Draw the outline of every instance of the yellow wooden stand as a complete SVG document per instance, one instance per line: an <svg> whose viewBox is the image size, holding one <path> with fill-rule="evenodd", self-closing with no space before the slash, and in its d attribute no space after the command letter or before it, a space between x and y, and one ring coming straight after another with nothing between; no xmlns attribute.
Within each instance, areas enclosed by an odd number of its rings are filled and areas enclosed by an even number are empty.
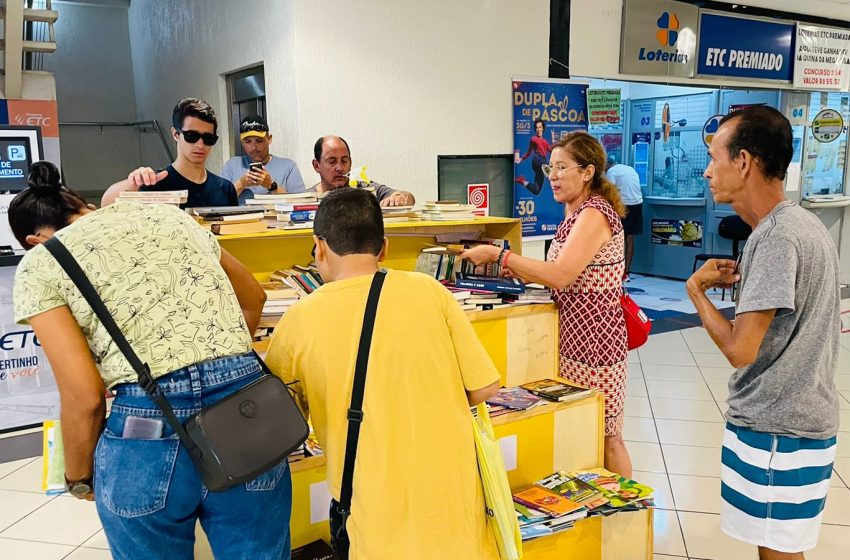
<svg viewBox="0 0 850 560"><path fill-rule="evenodd" d="M576 401L543 405L527 411L508 414L493 419L496 433L505 452L510 484L515 489L532 483L558 470L571 470L597 467L603 464L603 396L595 392L590 396ZM500 372L504 386L515 386L534 380L558 376L558 336L557 311L552 303L467 313L478 335ZM652 560L652 509L639 512L620 513L608 518L595 517L578 521L572 530L524 543L524 558L528 560L570 559L581 560ZM411 222L386 225L389 251L384 267L412 271L422 249L435 242L437 235L466 233L466 239L475 236L508 239L514 252L521 254L521 227L518 220L501 218L478 218L473 221L457 222ZM221 236L221 245L247 266L259 280L266 280L273 270L309 263L313 239L310 230L287 230L260 234ZM325 457L319 456L292 463L293 507L291 526L292 546L298 547L318 539L329 540ZM265 350L265 344L257 343L258 350Z"/></svg>

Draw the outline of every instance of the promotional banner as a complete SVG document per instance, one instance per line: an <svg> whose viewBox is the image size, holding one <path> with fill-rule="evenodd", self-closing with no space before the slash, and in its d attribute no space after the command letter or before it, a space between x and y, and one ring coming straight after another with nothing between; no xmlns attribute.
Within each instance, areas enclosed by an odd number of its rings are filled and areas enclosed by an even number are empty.
<svg viewBox="0 0 850 560"><path fill-rule="evenodd" d="M822 27L798 23L796 31L796 46L794 70L794 86L805 89L850 91L850 34L850 30Z"/></svg>
<svg viewBox="0 0 850 560"><path fill-rule="evenodd" d="M514 152L514 217L521 219L523 236L552 235L564 218L564 207L554 200L549 182L542 169L543 165L549 162L552 146L563 136L575 130L587 130L587 84L563 81L524 81L514 80L512 84Z"/></svg>
<svg viewBox="0 0 850 560"><path fill-rule="evenodd" d="M621 33L620 70L622 74L631 74L657 76L693 77L695 65L696 34L699 10L696 6L668 0L624 0Z"/></svg>
<svg viewBox="0 0 850 560"><path fill-rule="evenodd" d="M42 423L44 420L59 418L59 393L48 361L31 328L27 326L15 324L12 297L12 290L16 266L11 266L0 267L0 431Z"/></svg>
<svg viewBox="0 0 850 560"><path fill-rule="evenodd" d="M702 248L703 230L703 223L699 221L683 220L651 219L651 244L679 246L698 248Z"/></svg>
<svg viewBox="0 0 850 560"><path fill-rule="evenodd" d="M792 81L794 24L742 18L700 11L699 44L697 51L697 75L714 76L748 79L762 79L786 82Z"/></svg>
<svg viewBox="0 0 850 560"><path fill-rule="evenodd" d="M587 94L588 116L590 125L607 125L621 124L621 113L620 109L621 101L621 91L618 87L617 89L588 89Z"/></svg>
<svg viewBox="0 0 850 560"><path fill-rule="evenodd" d="M12 100L0 99L0 125L10 125L40 127L44 151L40 158L52 162L61 168L59 133L59 123L57 105L56 101L50 100Z"/></svg>

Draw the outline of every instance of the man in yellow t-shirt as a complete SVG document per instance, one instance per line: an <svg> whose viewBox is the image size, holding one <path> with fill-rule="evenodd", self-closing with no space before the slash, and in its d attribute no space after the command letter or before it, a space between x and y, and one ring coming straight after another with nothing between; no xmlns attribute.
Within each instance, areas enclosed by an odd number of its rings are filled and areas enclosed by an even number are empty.
<svg viewBox="0 0 850 560"><path fill-rule="evenodd" d="M432 278L418 273L391 270L387 275L379 300L365 384L363 415L354 471L351 514L347 521L351 560L406 559L474 560L499 558L495 542L487 527L481 482L478 471L469 408L496 393L500 376L451 293ZM326 284L290 309L276 329L269 348L266 364L286 382L297 381L293 386L304 411L310 413L316 434L326 453L328 484L331 495L339 501L354 369L368 291L387 249L380 207L372 194L358 189L339 189L325 196L314 221L317 266Z"/></svg>

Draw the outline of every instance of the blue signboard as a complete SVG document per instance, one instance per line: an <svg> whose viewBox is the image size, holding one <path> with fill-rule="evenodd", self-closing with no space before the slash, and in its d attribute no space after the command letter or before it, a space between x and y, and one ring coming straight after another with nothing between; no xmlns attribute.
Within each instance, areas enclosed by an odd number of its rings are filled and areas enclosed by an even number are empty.
<svg viewBox="0 0 850 560"><path fill-rule="evenodd" d="M764 79L791 82L793 75L793 61L795 25L791 23L783 23L749 19L702 12L700 18L697 75L729 77L747 79Z"/></svg>
<svg viewBox="0 0 850 560"><path fill-rule="evenodd" d="M553 235L564 218L564 207L554 199L550 184L541 167L549 161L553 145L570 132L578 130L586 131L588 126L586 93L587 85L579 83L557 82L513 81L512 87L514 114L513 125L515 165L514 217L521 219L523 236Z"/></svg>

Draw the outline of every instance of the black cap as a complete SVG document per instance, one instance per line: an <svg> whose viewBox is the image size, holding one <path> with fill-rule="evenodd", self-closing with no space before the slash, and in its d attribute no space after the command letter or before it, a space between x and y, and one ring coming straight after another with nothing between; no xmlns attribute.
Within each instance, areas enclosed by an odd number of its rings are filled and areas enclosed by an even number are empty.
<svg viewBox="0 0 850 560"><path fill-rule="evenodd" d="M268 124L264 118L258 115L248 115L241 120L240 127L240 139L246 136L265 136L268 134L269 130Z"/></svg>

